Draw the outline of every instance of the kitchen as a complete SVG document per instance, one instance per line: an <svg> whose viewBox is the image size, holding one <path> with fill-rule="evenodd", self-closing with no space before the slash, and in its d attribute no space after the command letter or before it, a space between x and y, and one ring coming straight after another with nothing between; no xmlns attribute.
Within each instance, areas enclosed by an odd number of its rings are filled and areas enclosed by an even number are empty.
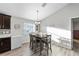
<svg viewBox="0 0 79 59"><path fill-rule="evenodd" d="M27 20L25 22L25 20L18 17L16 17L4 14L0 14L0 51L1 53L7 51L13 50L22 46L22 44L26 43L26 42L30 40L27 40L27 37L29 37L24 35L24 30L23 32L24 28L24 23L28 23L31 24L29 23L33 24L33 21ZM27 32L26 31L26 33L27 33Z"/></svg>
<svg viewBox="0 0 79 59"><path fill-rule="evenodd" d="M10 22L11 16L3 14L0 14L0 52L2 52L6 51L11 50L11 35L10 30L11 32L10 26Z"/></svg>

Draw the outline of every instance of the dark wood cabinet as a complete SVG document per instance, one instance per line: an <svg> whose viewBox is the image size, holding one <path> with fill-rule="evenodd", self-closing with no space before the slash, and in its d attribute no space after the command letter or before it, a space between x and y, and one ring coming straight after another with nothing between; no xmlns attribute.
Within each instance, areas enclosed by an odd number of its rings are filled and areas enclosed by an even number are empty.
<svg viewBox="0 0 79 59"><path fill-rule="evenodd" d="M8 16L5 16L4 14L3 19L3 29L10 29L10 18L12 17Z"/></svg>
<svg viewBox="0 0 79 59"><path fill-rule="evenodd" d="M8 15L0 14L0 29L10 29L10 22L11 16Z"/></svg>
<svg viewBox="0 0 79 59"><path fill-rule="evenodd" d="M2 14L1 16L0 14L0 30L2 28L3 20L2 21L3 17Z"/></svg>
<svg viewBox="0 0 79 59"><path fill-rule="evenodd" d="M79 40L79 30L73 30L73 38Z"/></svg>
<svg viewBox="0 0 79 59"><path fill-rule="evenodd" d="M0 38L0 53L11 50L11 38L10 37L8 38Z"/></svg>

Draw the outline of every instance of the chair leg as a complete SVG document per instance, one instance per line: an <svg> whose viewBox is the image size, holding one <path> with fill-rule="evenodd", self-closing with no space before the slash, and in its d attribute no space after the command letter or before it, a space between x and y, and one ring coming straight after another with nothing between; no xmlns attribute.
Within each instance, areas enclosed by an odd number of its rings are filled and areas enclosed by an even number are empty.
<svg viewBox="0 0 79 59"><path fill-rule="evenodd" d="M42 50L42 46L41 48L42 44L41 46L41 40L40 42L40 56L42 54L41 52Z"/></svg>
<svg viewBox="0 0 79 59"><path fill-rule="evenodd" d="M31 46L31 38L30 40L30 48Z"/></svg>
<svg viewBox="0 0 79 59"><path fill-rule="evenodd" d="M52 53L51 43L50 44L50 49Z"/></svg>
<svg viewBox="0 0 79 59"><path fill-rule="evenodd" d="M47 45L47 57L49 54L49 50L48 52L49 48L48 43Z"/></svg>
<svg viewBox="0 0 79 59"><path fill-rule="evenodd" d="M33 41L32 43L32 50L33 48Z"/></svg>
<svg viewBox="0 0 79 59"><path fill-rule="evenodd" d="M34 47L35 51L34 49L35 52L37 47L37 42L35 40L35 49Z"/></svg>
<svg viewBox="0 0 79 59"><path fill-rule="evenodd" d="M32 40L30 43L30 47L32 48Z"/></svg>

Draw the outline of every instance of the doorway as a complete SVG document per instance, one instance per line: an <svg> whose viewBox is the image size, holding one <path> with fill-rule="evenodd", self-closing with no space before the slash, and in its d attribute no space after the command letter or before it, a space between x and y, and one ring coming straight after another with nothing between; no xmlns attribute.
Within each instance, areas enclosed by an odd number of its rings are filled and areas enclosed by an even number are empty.
<svg viewBox="0 0 79 59"><path fill-rule="evenodd" d="M23 34L24 38L24 42L29 42L30 40L29 35L31 32L35 32L35 24L29 23L24 23Z"/></svg>
<svg viewBox="0 0 79 59"><path fill-rule="evenodd" d="M79 18L72 18L71 23L72 34L73 44L73 50L78 51L79 51Z"/></svg>

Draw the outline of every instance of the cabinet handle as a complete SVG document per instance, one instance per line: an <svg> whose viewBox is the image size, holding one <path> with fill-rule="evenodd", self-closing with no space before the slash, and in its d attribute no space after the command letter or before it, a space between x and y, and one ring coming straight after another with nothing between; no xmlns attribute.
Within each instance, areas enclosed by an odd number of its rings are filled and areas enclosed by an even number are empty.
<svg viewBox="0 0 79 59"><path fill-rule="evenodd" d="M1 42L1 46L3 46L3 42Z"/></svg>

